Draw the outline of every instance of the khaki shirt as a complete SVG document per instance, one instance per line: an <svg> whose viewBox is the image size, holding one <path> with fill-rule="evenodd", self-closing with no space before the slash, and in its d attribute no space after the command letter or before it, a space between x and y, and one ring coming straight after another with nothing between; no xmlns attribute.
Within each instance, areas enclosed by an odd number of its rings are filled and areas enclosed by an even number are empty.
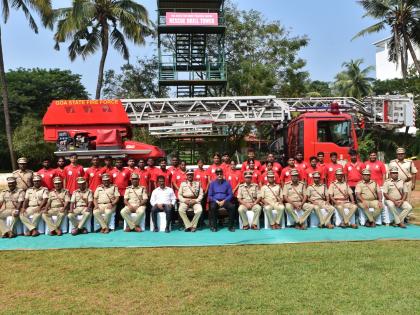
<svg viewBox="0 0 420 315"><path fill-rule="evenodd" d="M25 195L25 199L29 200L28 206L32 207L36 207L41 205L44 199L48 199L48 194L49 192L47 188L43 187L38 188L32 187L27 189Z"/></svg>
<svg viewBox="0 0 420 315"><path fill-rule="evenodd" d="M307 187L307 193L308 201L311 202L327 201L327 195L328 191L326 186L325 184L321 184L317 185L315 184L313 184Z"/></svg>
<svg viewBox="0 0 420 315"><path fill-rule="evenodd" d="M399 179L395 181L391 179L389 179L384 182L383 188L382 188L384 193L388 194L392 199L397 200L401 200L406 192L407 194L408 192L407 187L402 179Z"/></svg>
<svg viewBox="0 0 420 315"><path fill-rule="evenodd" d="M338 201L346 201L346 202L350 200L350 195L354 194L353 193L353 192L350 188L346 182L340 182L336 180L337 181L332 182L328 190L328 194Z"/></svg>
<svg viewBox="0 0 420 315"><path fill-rule="evenodd" d="M13 191L8 190L10 189L5 190L0 193L0 198L1 210L18 210L17 207L19 203L24 201L25 193L22 189L17 188Z"/></svg>
<svg viewBox="0 0 420 315"><path fill-rule="evenodd" d="M124 199L128 201L131 205L136 206L140 206L141 202L148 199L148 197L147 192L145 187L139 185L139 186L136 187L132 186L128 186L126 190L125 189Z"/></svg>
<svg viewBox="0 0 420 315"><path fill-rule="evenodd" d="M76 189L72 194L70 202L73 203L74 203L75 208L82 207L80 208L84 208L87 207L89 203L93 202L93 194L91 190L90 189L86 189L86 190L82 192L80 189Z"/></svg>
<svg viewBox="0 0 420 315"><path fill-rule="evenodd" d="M304 182L299 181L297 185L293 185L292 182L287 182L284 186L283 191L283 195L293 202L302 202L305 195L307 195Z"/></svg>
<svg viewBox="0 0 420 315"><path fill-rule="evenodd" d="M201 201L203 197L203 191L201 187L200 182L196 181L188 182L189 181L185 181L183 182L182 182L179 188L178 195L180 202L185 202L186 199L193 199L198 201L196 202L201 202Z"/></svg>
<svg viewBox="0 0 420 315"><path fill-rule="evenodd" d="M15 178L16 178L17 188L25 190L33 186L32 179L33 181L33 173L35 173L31 170L25 170L24 172L20 170L17 170L12 173Z"/></svg>
<svg viewBox="0 0 420 315"><path fill-rule="evenodd" d="M99 185L101 186L98 186L94 194L94 199L96 199L99 204L109 204L113 202L114 198L118 198L120 195L117 187L113 185L111 185L107 188L103 185Z"/></svg>
<svg viewBox="0 0 420 315"><path fill-rule="evenodd" d="M280 185L276 184L272 185L266 184L268 185L264 185L261 189L261 197L264 201L269 203L270 204L279 203L283 203L283 193Z"/></svg>
<svg viewBox="0 0 420 315"><path fill-rule="evenodd" d="M417 170L413 162L413 161L405 159L401 164L397 159L393 160L389 163L389 168L393 167L397 167L399 176L398 178L403 180L404 182L412 179L413 175L417 173Z"/></svg>
<svg viewBox="0 0 420 315"><path fill-rule="evenodd" d="M57 192L54 188L53 190L49 192L49 201L51 202L50 207L53 208L60 208L64 207L65 203L71 202L70 201L70 195L68 191L69 190L63 189L62 188L60 192Z"/></svg>
<svg viewBox="0 0 420 315"><path fill-rule="evenodd" d="M249 202L253 202L257 200L257 199L261 197L258 184L252 183L249 185L245 184L241 184L239 185L237 198L243 200L241 201Z"/></svg>
<svg viewBox="0 0 420 315"><path fill-rule="evenodd" d="M376 182L372 181L368 183L363 182L365 181L361 181L356 185L355 192L360 194L363 199L368 201L377 200L378 200L379 192L379 187Z"/></svg>

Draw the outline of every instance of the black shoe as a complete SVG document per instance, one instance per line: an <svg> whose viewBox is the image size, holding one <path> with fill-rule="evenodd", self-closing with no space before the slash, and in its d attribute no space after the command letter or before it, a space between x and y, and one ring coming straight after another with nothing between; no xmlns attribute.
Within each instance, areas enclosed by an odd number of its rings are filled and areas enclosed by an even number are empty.
<svg viewBox="0 0 420 315"><path fill-rule="evenodd" d="M156 227L154 227L153 232L159 232L159 229Z"/></svg>
<svg viewBox="0 0 420 315"><path fill-rule="evenodd" d="M185 231L183 232L191 232L191 228L187 228L183 230Z"/></svg>
<svg viewBox="0 0 420 315"><path fill-rule="evenodd" d="M229 227L229 231L231 232L235 232L235 227Z"/></svg>
<svg viewBox="0 0 420 315"><path fill-rule="evenodd" d="M170 233L170 231L169 227L166 227L165 229L165 233Z"/></svg>
<svg viewBox="0 0 420 315"><path fill-rule="evenodd" d="M217 228L213 227L211 227L211 231L213 232L217 232Z"/></svg>

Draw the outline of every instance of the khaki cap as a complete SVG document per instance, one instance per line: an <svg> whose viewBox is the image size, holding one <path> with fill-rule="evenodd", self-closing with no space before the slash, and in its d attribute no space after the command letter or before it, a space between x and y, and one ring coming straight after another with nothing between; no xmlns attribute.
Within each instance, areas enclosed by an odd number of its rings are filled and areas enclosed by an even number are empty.
<svg viewBox="0 0 420 315"><path fill-rule="evenodd" d="M11 177L7 177L7 183L15 183L16 182L16 178L12 176Z"/></svg>
<svg viewBox="0 0 420 315"><path fill-rule="evenodd" d="M39 174L35 173L33 176L33 181L41 181L42 179L42 178Z"/></svg>
<svg viewBox="0 0 420 315"><path fill-rule="evenodd" d="M365 169L362 171L362 175L370 175L371 173L369 169Z"/></svg>
<svg viewBox="0 0 420 315"><path fill-rule="evenodd" d="M340 168L336 170L335 174L338 175L343 175L344 173L342 169Z"/></svg>
<svg viewBox="0 0 420 315"><path fill-rule="evenodd" d="M186 171L186 173L187 175L192 174L193 176L194 172L192 169L190 169Z"/></svg>
<svg viewBox="0 0 420 315"><path fill-rule="evenodd" d="M77 179L77 183L80 184L86 183L86 182L85 178L81 177L78 177Z"/></svg>
<svg viewBox="0 0 420 315"><path fill-rule="evenodd" d="M294 169L295 170L291 170L290 175L295 176L295 175L299 175L299 171Z"/></svg>
<svg viewBox="0 0 420 315"><path fill-rule="evenodd" d="M245 172L244 173L244 177L247 178L252 177L253 176L253 172L247 171Z"/></svg>
<svg viewBox="0 0 420 315"><path fill-rule="evenodd" d="M62 181L61 177L57 176L55 178L54 176L53 183L62 183Z"/></svg>
<svg viewBox="0 0 420 315"><path fill-rule="evenodd" d="M268 171L267 173L267 177L275 177L275 173L272 171Z"/></svg>
<svg viewBox="0 0 420 315"><path fill-rule="evenodd" d="M406 152L404 148L400 147L401 148L397 148L396 153L399 154L405 154Z"/></svg>
<svg viewBox="0 0 420 315"><path fill-rule="evenodd" d="M132 173L130 178L133 179L139 179L139 175L136 173Z"/></svg>
<svg viewBox="0 0 420 315"><path fill-rule="evenodd" d="M19 164L27 164L27 159L28 158L22 157L18 159L17 162Z"/></svg>
<svg viewBox="0 0 420 315"><path fill-rule="evenodd" d="M391 173L398 173L399 172L397 167L393 166L395 167L391 167L389 171Z"/></svg>
<svg viewBox="0 0 420 315"><path fill-rule="evenodd" d="M109 180L110 178L109 174L106 173L102 174L102 178L101 176L102 180Z"/></svg>
<svg viewBox="0 0 420 315"><path fill-rule="evenodd" d="M318 171L314 171L316 172L312 173L312 177L321 177L320 173Z"/></svg>

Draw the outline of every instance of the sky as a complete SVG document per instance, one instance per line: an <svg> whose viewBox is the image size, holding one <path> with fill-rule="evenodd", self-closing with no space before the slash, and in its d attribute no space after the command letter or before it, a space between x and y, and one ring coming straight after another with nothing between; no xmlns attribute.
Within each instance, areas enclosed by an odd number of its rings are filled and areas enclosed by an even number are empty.
<svg viewBox="0 0 420 315"><path fill-rule="evenodd" d="M305 68L309 73L312 80L332 81L341 68L342 63L354 59L363 58L366 66L375 64L375 48L372 43L388 37L389 33L385 31L360 38L351 41L352 37L363 28L372 25L375 21L369 18L362 18L364 11L354 0L236 0L239 9L246 10L254 9L261 12L269 20L277 20L290 31L290 36L299 36L306 35L310 40L308 46L303 48L299 54L307 63ZM73 62L68 58L67 47L68 43L63 44L60 51L54 50L53 32L42 28L38 34L33 33L30 29L22 12L12 11L7 25L1 25L4 56L6 70L20 68L53 68L68 69L75 73L82 75L82 82L92 96L95 92L100 53L89 57L84 61L80 58ZM154 52L150 43L144 46L130 45L130 58L133 62L138 57L150 56ZM117 52L111 49L109 53L105 69L111 69L118 70L125 62ZM142 4L148 9L150 18L156 21L156 0L142 0L137 2ZM71 5L71 0L53 0L53 7L65 7Z"/></svg>

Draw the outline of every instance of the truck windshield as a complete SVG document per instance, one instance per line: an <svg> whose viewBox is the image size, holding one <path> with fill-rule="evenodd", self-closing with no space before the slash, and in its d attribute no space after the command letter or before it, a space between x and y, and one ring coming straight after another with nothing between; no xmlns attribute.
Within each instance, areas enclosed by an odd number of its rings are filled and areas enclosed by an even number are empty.
<svg viewBox="0 0 420 315"><path fill-rule="evenodd" d="M334 121L331 120L327 121L318 121L318 142L329 142L337 144L339 146L348 147L352 145L351 132L350 133L351 127L351 123L349 120L343 121Z"/></svg>

